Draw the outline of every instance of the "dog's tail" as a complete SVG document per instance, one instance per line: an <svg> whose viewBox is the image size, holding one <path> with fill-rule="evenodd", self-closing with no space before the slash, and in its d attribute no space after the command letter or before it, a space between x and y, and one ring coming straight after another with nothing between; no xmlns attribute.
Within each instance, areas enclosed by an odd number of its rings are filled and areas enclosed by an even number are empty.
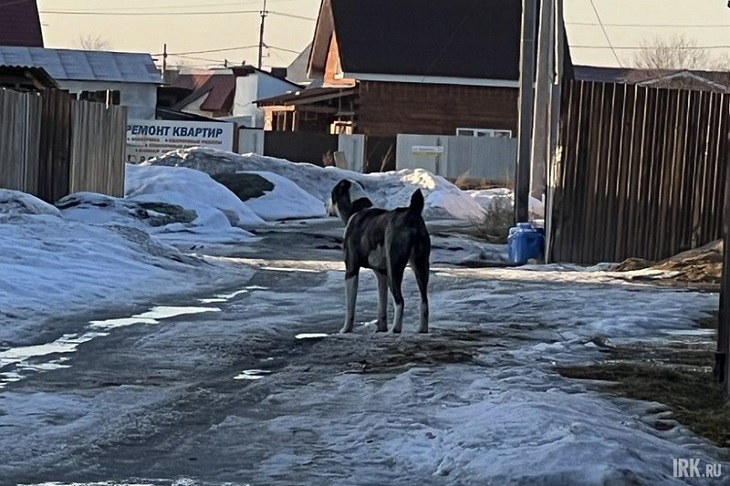
<svg viewBox="0 0 730 486"><path fill-rule="evenodd" d="M417 189L413 194L411 198L409 209L409 213L421 215L425 204L423 195L420 189Z"/></svg>

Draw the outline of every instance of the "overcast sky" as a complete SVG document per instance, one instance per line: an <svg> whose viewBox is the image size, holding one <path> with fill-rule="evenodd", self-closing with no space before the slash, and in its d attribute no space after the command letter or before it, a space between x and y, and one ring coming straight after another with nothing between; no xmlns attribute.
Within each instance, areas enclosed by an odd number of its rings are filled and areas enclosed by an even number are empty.
<svg viewBox="0 0 730 486"><path fill-rule="evenodd" d="M182 60L190 66L207 66L226 59L234 63L248 62L255 65L257 54L256 47L212 52L197 52L256 45L258 41L260 16L263 0L126 0L119 2L96 0L38 0L46 45L50 47L80 48L80 36L97 36L107 41L112 50L161 53L165 42L170 53L187 53L170 61ZM629 64L635 52L632 48L640 45L643 39L681 34L696 41L699 46L709 46L713 55L730 55L730 11L725 0L592 0L565 0L565 16L574 62L580 64L616 66ZM264 66L286 66L311 41L320 0L267 0L270 14L266 20L265 43L271 47L265 51ZM178 15L184 12L217 12L226 12L216 15ZM103 13L105 15L84 15L79 12ZM578 46L598 46L602 48L586 48Z"/></svg>

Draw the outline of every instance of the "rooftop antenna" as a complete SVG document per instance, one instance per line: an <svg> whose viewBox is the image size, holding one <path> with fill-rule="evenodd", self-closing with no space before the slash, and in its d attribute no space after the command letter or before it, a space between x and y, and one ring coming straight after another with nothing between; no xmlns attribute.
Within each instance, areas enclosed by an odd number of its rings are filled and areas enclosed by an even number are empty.
<svg viewBox="0 0 730 486"><path fill-rule="evenodd" d="M258 69L262 69L262 61L263 55L264 39L265 19L269 12L266 9L267 0L263 0L263 10L260 11L261 16L260 31L258 49L258 63L257 65Z"/></svg>

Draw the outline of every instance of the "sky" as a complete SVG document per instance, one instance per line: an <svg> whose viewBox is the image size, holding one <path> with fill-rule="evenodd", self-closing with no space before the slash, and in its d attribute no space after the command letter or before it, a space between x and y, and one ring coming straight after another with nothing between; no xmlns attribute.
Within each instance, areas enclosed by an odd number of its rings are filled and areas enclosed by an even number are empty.
<svg viewBox="0 0 730 486"><path fill-rule="evenodd" d="M111 50L148 52L160 55L166 42L169 53L181 55L169 57L170 62L203 67L228 62L256 64L257 48L230 49L236 47L256 46L258 42L260 15L264 0L125 0L123 4L93 0L38 0L46 45L50 47L80 48L80 37L96 36L108 42ZM683 35L716 56L730 56L730 11L725 0L565 0L565 17L574 63L613 66L629 64L643 40ZM312 39L320 0L266 0L269 13L266 19L265 42L270 48L266 50L263 62L264 67L287 66ZM203 14L199 12L224 12L217 14ZM77 13L91 11L94 15ZM188 12L196 15L179 15Z"/></svg>
<svg viewBox="0 0 730 486"><path fill-rule="evenodd" d="M150 437L166 439L163 459L155 455L154 467L134 471L134 484L199 484L215 474L215 483L253 477L266 484L293 477L308 485L326 478L369 478L386 485L408 476L416 484L609 484L673 484L673 457L699 460L701 471L723 459L720 450L668 419L667 411L655 403L613 399L590 389L590 383L560 378L554 366L604 360L606 346L652 342L655 347L680 342L697 349L713 349L713 330L697 328L695 323L718 309L718 294L649 286L650 279L672 274L654 270L617 274L602 266L541 265L518 268L463 268L453 266L468 247L481 253L488 244L466 237L433 233L432 332L425 337L414 336L415 305L406 306L407 327L401 337L372 334L376 285L372 272L362 272L358 324L352 336L321 335L340 326L344 264L335 248L324 257L311 255L311 246L293 244L284 258L265 256L269 243L246 239L227 245L227 253L257 257L210 257L207 235L229 242L232 228L223 213L244 215L251 200L242 202L204 173L180 167L127 165L127 198L111 198L89 193L75 195L83 204L63 210L16 191L0 191L0 405L0 478L61 478L68 470L76 485L122 484L111 482L84 483L85 478L104 479L116 465L113 477L127 483L117 463L103 460L107 444L139 450ZM342 172L265 157L209 152L200 148L165 155L158 163L177 161L211 167L236 163L254 170L263 165L281 177L263 173L277 188L266 195L269 207L289 208L276 219L296 215L288 195L300 199L307 180L313 197L328 193L332 182L321 174ZM190 225L171 222L161 227L145 223L135 202L178 201L201 213ZM124 358L163 353L152 365L164 362L163 378L140 366L105 376L104 360L94 360L116 343L134 341L135 349L119 348ZM261 370L229 367L246 362L230 347L252 345L253 352L287 350L299 332L317 333L325 342L308 346L282 360L261 359ZM329 238L343 230L321 218L277 224L280 235L295 240L302 231ZM348 175L370 181L392 200L398 186L415 183L400 173ZM454 185L432 176L419 178L424 190L454 194ZM196 386L214 371L217 387L229 379L225 395ZM188 414L190 400L213 407L217 415ZM82 390L61 386L69 377L83 377ZM357 373L352 361L353 353L374 372ZM164 424L195 423L193 429L175 428L173 437ZM191 457L216 466L215 472L190 464ZM231 407L230 390L243 397ZM405 274L408 293L414 288L411 274ZM249 405L268 413L243 413ZM300 185L281 181L297 175ZM504 255L505 245L490 245ZM643 284L628 282L641 274ZM670 430L656 430L658 420ZM321 198L315 206L323 217Z"/></svg>

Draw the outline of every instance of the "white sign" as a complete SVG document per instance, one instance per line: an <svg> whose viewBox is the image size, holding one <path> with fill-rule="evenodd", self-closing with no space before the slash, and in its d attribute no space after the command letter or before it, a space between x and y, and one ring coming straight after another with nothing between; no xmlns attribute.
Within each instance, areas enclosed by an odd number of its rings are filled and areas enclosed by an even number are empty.
<svg viewBox="0 0 730 486"><path fill-rule="evenodd" d="M413 154L420 155L439 155L444 153L444 146L424 146L416 145L418 146L413 146L411 150Z"/></svg>
<svg viewBox="0 0 730 486"><path fill-rule="evenodd" d="M214 148L229 151L233 150L234 124L225 122L201 122L154 120L137 120L133 119L128 121L127 130L127 162L139 163L156 156L162 155L170 151L194 146Z"/></svg>

